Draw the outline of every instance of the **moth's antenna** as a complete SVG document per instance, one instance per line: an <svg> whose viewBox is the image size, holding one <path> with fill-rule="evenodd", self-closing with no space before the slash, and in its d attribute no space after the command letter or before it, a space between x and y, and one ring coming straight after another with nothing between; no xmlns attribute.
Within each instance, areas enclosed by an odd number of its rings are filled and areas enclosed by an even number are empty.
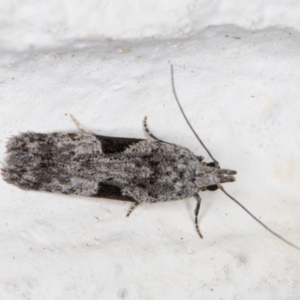
<svg viewBox="0 0 300 300"><path fill-rule="evenodd" d="M300 247L290 242L274 231L267 226L261 221L256 217L244 206L233 197L229 194L228 194L220 183L217 183L218 188L226 195L237 204L245 211L255 220L268 231L275 236L285 243L294 248L300 251ZM177 103L183 116L185 119L188 125L200 143L209 155L216 165L216 167L220 167L218 162L212 155L200 138L195 131L191 125L184 112L177 96L175 88L174 79L174 75L173 66L171 63L171 76L173 93L175 97Z"/></svg>
<svg viewBox="0 0 300 300"><path fill-rule="evenodd" d="M245 211L255 220L261 225L268 231L275 236L285 243L296 249L300 251L300 247L290 242L274 231L267 226L261 221L256 217L245 207L233 197L229 194L228 194L220 183L217 184L220 190L232 200L237 204Z"/></svg>
<svg viewBox="0 0 300 300"><path fill-rule="evenodd" d="M173 66L171 63L171 73L172 87L173 93L175 97L177 103L183 116L185 119L188 125L198 140L203 147L211 158L215 163L216 166L214 167L219 167L219 163L218 162L212 155L208 149L202 141L191 125L184 112L177 96L176 89L175 91L174 76Z"/></svg>

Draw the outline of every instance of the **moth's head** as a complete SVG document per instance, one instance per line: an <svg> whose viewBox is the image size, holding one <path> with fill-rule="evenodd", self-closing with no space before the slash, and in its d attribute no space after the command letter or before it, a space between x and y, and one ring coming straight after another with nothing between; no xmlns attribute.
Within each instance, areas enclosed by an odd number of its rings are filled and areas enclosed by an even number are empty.
<svg viewBox="0 0 300 300"><path fill-rule="evenodd" d="M234 176L237 172L233 170L223 169L221 169L217 168L210 164L202 164L200 168L196 174L196 185L203 191L208 190L213 191L218 189L218 184L235 181L235 177Z"/></svg>

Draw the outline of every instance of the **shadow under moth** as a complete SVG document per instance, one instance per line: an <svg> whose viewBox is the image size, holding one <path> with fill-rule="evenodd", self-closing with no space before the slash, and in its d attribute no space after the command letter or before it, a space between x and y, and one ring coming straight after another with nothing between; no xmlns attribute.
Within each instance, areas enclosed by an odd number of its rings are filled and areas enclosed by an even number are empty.
<svg viewBox="0 0 300 300"><path fill-rule="evenodd" d="M151 203L178 200L192 197L196 198L195 219L195 224L198 235L202 238L198 223L198 216L201 200L198 192L208 190L213 191L219 189L246 211L253 218L272 234L291 246L300 250L300 248L279 235L264 224L241 204L224 190L222 184L235 181L236 171L221 168L192 127L183 110L176 94L174 82L173 67L171 66L172 89L178 105L186 121L198 140L214 162L206 163L203 157L195 155L187 148L163 141L154 136L149 130L145 118L143 124L149 139L121 138L98 135L84 129L73 116L70 116L79 129L79 133L66 133L58 132L47 134L28 132L11 137L8 142L6 164L2 170L4 180L26 190L38 190L66 194L73 194L82 196L106 198L132 202L132 205L127 215L128 217L135 207L142 203Z"/></svg>

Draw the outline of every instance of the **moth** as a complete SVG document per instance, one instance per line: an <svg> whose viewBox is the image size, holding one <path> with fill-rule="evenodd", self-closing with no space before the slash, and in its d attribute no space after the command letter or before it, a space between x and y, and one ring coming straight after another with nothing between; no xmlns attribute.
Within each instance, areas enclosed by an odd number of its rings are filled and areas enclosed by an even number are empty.
<svg viewBox="0 0 300 300"><path fill-rule="evenodd" d="M163 141L152 134L147 125L147 118L145 117L143 125L149 139L142 139L102 136L84 129L74 117L70 115L73 121L79 129L79 133L68 133L58 132L47 134L28 132L11 137L8 142L6 164L1 171L5 181L26 190L38 190L66 194L73 194L82 196L112 199L133 202L127 216L141 203L149 203L173 201L192 197L196 198L195 219L195 225L198 235L203 238L198 225L198 217L201 201L199 193L206 190L213 191L219 189L240 206L266 229L286 243L300 250L300 248L280 236L259 220L234 198L225 191L222 184L235 181L236 171L220 168L219 164L206 147L189 122L181 106L176 93L174 81L173 66L171 65L172 90L178 105L187 123L199 141L211 158L212 162L207 163L202 156L196 156L187 148Z"/></svg>

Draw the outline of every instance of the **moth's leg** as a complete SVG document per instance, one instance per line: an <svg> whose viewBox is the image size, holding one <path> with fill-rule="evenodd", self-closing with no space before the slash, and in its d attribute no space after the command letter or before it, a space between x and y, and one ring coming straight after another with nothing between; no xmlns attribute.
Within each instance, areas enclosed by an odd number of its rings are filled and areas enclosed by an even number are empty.
<svg viewBox="0 0 300 300"><path fill-rule="evenodd" d="M68 114L68 115L74 123L79 130L83 132L89 134L93 134L94 136L94 133L84 128L76 119L72 114Z"/></svg>
<svg viewBox="0 0 300 300"><path fill-rule="evenodd" d="M129 217L132 212L140 203L141 202L134 202L131 207L126 216L127 217Z"/></svg>
<svg viewBox="0 0 300 300"><path fill-rule="evenodd" d="M197 194L195 194L194 197L196 199L197 203L195 210L195 222L196 230L201 239L203 239L203 237L199 229L198 222L198 216L200 208L201 201L201 197Z"/></svg>
<svg viewBox="0 0 300 300"><path fill-rule="evenodd" d="M157 141L163 141L159 139L152 134L149 129L147 125L147 116L145 116L143 122L144 129L148 136L153 139Z"/></svg>

